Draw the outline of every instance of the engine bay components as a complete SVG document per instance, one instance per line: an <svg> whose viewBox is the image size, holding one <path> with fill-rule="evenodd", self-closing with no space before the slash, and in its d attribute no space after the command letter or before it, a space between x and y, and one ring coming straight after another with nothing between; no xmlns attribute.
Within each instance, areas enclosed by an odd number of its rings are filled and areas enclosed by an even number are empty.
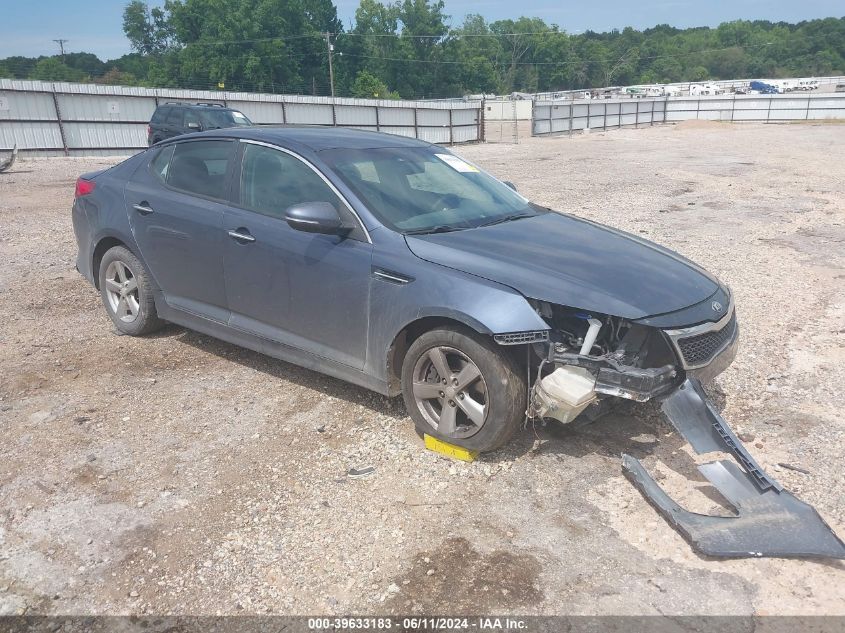
<svg viewBox="0 0 845 633"><path fill-rule="evenodd" d="M595 383L595 378L589 370L582 368L569 366L556 368L552 373L539 380L535 386L532 401L533 412L535 416L553 418L563 423L568 423L572 421L585 409L596 400Z"/></svg>

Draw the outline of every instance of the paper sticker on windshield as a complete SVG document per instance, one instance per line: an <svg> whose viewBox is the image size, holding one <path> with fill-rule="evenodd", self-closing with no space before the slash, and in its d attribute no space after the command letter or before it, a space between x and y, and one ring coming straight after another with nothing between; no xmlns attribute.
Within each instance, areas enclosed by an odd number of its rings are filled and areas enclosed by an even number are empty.
<svg viewBox="0 0 845 633"><path fill-rule="evenodd" d="M235 111L232 112L233 117L240 119L245 119L246 117L242 113Z"/></svg>
<svg viewBox="0 0 845 633"><path fill-rule="evenodd" d="M476 173L480 171L477 168L469 164L456 156L448 154L435 154L438 158L454 169L459 172L465 172Z"/></svg>

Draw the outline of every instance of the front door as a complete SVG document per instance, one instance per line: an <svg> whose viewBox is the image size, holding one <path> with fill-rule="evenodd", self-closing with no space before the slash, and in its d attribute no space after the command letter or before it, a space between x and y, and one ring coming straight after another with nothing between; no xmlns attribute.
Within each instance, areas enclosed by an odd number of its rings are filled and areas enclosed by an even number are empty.
<svg viewBox="0 0 845 633"><path fill-rule="evenodd" d="M270 339L358 369L363 368L366 358L370 274L372 246L354 215L323 178L303 159L278 149L243 141L241 172L234 185L237 204L224 213L224 226L227 237L224 253L225 284L232 325ZM346 237L306 233L292 229L284 220L285 211L291 206L307 202L330 202L342 216L358 228Z"/></svg>
<svg viewBox="0 0 845 633"><path fill-rule="evenodd" d="M226 236L223 230L223 220L229 183L230 168L236 143L232 141L206 140L180 143L162 148L153 158L148 166L140 167L125 188L125 197L132 230L143 260L169 305L202 316L225 323L228 319L223 273L223 247Z"/></svg>

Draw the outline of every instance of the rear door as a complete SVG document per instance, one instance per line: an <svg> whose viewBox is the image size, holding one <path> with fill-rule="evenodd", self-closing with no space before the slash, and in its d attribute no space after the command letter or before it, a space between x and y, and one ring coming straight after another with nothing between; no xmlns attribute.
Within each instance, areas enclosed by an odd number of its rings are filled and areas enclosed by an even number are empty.
<svg viewBox="0 0 845 633"><path fill-rule="evenodd" d="M149 164L138 169L124 191L133 234L140 250L142 258L170 306L224 323L228 320L222 265L222 252L224 240L223 217L230 184L235 142L230 140L199 140L169 145L158 151Z"/></svg>
<svg viewBox="0 0 845 633"><path fill-rule="evenodd" d="M232 325L275 341L360 369L365 365L366 353L372 244L357 218L338 194L308 162L292 153L242 140L242 165L233 180L233 206L225 212L224 227L228 237L223 251L226 289ZM290 206L306 202L330 202L355 230L346 237L306 233L292 229L283 218Z"/></svg>

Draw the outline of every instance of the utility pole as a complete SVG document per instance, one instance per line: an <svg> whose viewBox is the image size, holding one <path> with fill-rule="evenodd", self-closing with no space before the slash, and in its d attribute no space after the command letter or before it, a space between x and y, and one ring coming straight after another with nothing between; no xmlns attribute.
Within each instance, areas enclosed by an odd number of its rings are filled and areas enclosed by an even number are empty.
<svg viewBox="0 0 845 633"><path fill-rule="evenodd" d="M326 42L327 46L330 81L331 97L334 98L335 96L334 84L333 67L333 45L330 40L330 33L325 31L324 35Z"/></svg>
<svg viewBox="0 0 845 633"><path fill-rule="evenodd" d="M65 60L65 55L64 44L68 42L70 40L64 39L54 39L53 41L57 43L59 46L62 60L63 64Z"/></svg>

